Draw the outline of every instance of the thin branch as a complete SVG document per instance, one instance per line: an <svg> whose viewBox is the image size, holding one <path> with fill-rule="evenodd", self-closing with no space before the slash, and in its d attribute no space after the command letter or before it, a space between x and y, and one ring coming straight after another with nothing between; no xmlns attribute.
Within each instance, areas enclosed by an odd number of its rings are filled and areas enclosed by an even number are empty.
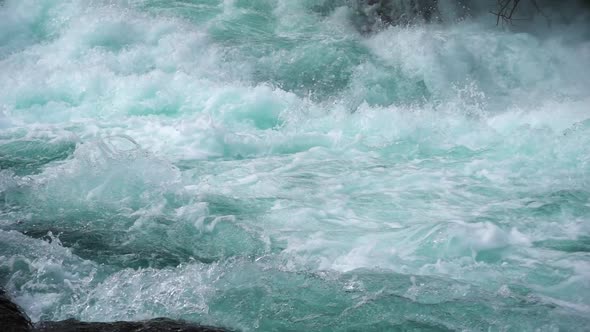
<svg viewBox="0 0 590 332"><path fill-rule="evenodd" d="M533 5L537 11L538 12L547 20L549 26L551 25L551 21L549 17L541 8L538 4L536 0L530 0Z"/></svg>
<svg viewBox="0 0 590 332"><path fill-rule="evenodd" d="M497 0L498 12L489 12L497 17L496 25L499 25L501 19L503 24L505 23L512 24L512 20L518 20L513 17L516 12L516 10L521 2L521 0ZM537 12L544 16L550 26L551 22L549 16L544 12L538 4L536 0L529 0L535 8Z"/></svg>

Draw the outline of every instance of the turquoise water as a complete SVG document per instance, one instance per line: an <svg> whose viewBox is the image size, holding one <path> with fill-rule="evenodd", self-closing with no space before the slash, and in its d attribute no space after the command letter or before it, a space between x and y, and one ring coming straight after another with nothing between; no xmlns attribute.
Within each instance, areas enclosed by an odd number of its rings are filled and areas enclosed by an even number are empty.
<svg viewBox="0 0 590 332"><path fill-rule="evenodd" d="M564 331L588 329L590 321L590 31L587 17L548 26L542 18L508 28L495 25L495 18L486 12L459 20L447 19L437 22L361 30L365 18L347 1L276 0L92 1L3 0L0 9L0 282L34 321L72 318L96 321L133 320L164 316L245 331L379 331L402 330L427 331Z"/></svg>

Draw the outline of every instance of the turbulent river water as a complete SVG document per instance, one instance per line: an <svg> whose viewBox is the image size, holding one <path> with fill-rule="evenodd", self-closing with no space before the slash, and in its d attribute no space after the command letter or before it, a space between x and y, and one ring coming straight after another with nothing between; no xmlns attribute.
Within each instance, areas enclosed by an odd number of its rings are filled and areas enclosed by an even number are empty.
<svg viewBox="0 0 590 332"><path fill-rule="evenodd" d="M244 331L413 330L518 331L586 330L590 323L590 27L584 17L548 26L542 17L506 28L488 13L457 19L362 30L358 12L347 1L278 0L92 1L0 0L0 283L34 321L72 318L89 321L132 320L167 317Z"/></svg>

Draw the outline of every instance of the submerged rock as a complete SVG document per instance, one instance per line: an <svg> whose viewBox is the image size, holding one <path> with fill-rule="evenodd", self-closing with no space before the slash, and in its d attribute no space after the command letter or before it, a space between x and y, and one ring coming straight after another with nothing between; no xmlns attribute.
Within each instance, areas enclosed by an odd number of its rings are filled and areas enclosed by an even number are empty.
<svg viewBox="0 0 590 332"><path fill-rule="evenodd" d="M121 322L83 322L72 319L61 321L44 321L33 325L28 317L8 296L4 290L0 289L0 330L3 332L26 332L30 331L57 332L88 332L93 331L104 332L222 332L227 330L214 327L202 326L183 321L178 321L165 318L158 318L150 320L133 322L119 321Z"/></svg>

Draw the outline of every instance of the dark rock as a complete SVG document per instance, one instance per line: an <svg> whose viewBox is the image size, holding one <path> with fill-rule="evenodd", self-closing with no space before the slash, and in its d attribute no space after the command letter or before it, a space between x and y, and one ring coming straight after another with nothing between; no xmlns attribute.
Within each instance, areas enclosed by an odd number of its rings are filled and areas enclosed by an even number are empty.
<svg viewBox="0 0 590 332"><path fill-rule="evenodd" d="M83 322L72 319L54 322L50 321L40 322L34 325L27 316L8 296L4 290L0 288L0 332L67 332L222 332L226 330L220 328L198 325L183 321L178 321L165 318L159 318L145 321L129 322L122 321L118 322Z"/></svg>
<svg viewBox="0 0 590 332"><path fill-rule="evenodd" d="M353 9L353 15L352 19L354 24L360 32L367 33L379 29L380 26L397 25L406 25L421 22L439 21L438 0L356 0L352 3Z"/></svg>
<svg viewBox="0 0 590 332"><path fill-rule="evenodd" d="M133 322L124 322L126 321L102 323L104 322L83 322L71 319L62 321L52 322L41 322L35 325L35 331L44 332L135 332L222 332L226 330L218 328L197 325L182 321L177 321L164 318L151 319L153 320Z"/></svg>
<svg viewBox="0 0 590 332"><path fill-rule="evenodd" d="M0 288L0 330L7 332L18 332L31 331L33 327L30 320L18 306L14 303L10 299L3 289Z"/></svg>

